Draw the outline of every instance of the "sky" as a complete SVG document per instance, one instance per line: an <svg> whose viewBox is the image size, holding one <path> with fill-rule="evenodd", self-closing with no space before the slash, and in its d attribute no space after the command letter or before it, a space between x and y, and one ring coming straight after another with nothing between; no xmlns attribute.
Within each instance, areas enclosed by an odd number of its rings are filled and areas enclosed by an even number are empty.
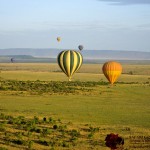
<svg viewBox="0 0 150 150"><path fill-rule="evenodd" d="M48 48L71 49L77 49L80 44L84 46L84 49L91 50L117 50L140 51L150 52L150 0L0 0L0 49L9 48ZM56 38L59 36L61 37L61 42L57 42Z"/></svg>

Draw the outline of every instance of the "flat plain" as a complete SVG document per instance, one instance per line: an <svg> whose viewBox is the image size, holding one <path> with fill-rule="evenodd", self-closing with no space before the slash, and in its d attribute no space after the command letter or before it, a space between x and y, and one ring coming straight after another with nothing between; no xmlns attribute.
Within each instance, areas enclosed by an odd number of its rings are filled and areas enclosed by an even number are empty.
<svg viewBox="0 0 150 150"><path fill-rule="evenodd" d="M98 149L105 150L110 149L105 146L105 138L107 134L113 133L118 134L125 139L125 149L132 149L132 144L130 141L131 136L150 137L150 131L149 129L150 125L150 64L123 64L123 72L116 83L111 87L102 73L102 64L83 64L80 70L72 76L72 81L68 82L66 75L62 73L57 64L39 63L0 63L0 105L1 115L0 120L2 125L0 127L0 146L7 149L76 149ZM10 118L13 120L24 120L25 124L21 125L17 122L10 123ZM34 124L27 129L28 122L32 122L33 120ZM47 132L44 136L43 132L46 130ZM39 121L35 123L35 119ZM54 128L56 124L57 129ZM143 143L144 149L146 147ZM21 130L19 126L22 126Z"/></svg>

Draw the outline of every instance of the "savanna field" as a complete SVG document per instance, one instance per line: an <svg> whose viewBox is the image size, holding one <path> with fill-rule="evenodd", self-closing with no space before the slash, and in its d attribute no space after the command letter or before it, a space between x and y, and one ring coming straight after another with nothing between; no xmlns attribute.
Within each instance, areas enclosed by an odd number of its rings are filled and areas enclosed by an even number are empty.
<svg viewBox="0 0 150 150"><path fill-rule="evenodd" d="M59 68L58 64L38 63L1 63L0 66L0 150L24 150L28 149L39 150L60 150L64 149L71 150L107 150L111 149L105 146L105 138L107 134L114 133L124 138L124 149L127 150L136 150L134 149L147 150L150 148L150 84L150 64L122 64L123 68L123 72L116 83L113 86L109 84L102 72L102 64L83 64L80 70L76 73L74 75L71 82L68 82L68 78L66 76ZM135 139L137 139L138 143L135 143Z"/></svg>

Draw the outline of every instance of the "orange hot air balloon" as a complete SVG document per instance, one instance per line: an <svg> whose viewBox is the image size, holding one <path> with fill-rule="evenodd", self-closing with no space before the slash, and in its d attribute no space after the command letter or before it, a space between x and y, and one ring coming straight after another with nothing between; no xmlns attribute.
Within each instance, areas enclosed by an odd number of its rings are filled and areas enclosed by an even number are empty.
<svg viewBox="0 0 150 150"><path fill-rule="evenodd" d="M111 61L107 62L103 65L102 70L105 76L112 85L114 82L115 82L122 72L122 67L120 63L114 61Z"/></svg>

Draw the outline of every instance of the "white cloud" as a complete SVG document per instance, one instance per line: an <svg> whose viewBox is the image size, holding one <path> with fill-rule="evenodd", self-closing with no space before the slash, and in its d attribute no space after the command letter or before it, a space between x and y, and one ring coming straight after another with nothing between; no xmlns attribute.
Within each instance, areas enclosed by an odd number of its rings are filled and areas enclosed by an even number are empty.
<svg viewBox="0 0 150 150"><path fill-rule="evenodd" d="M104 2L108 1L106 2L111 2L111 4L116 4L119 5L117 4L121 5L125 5L138 4L150 4L150 0L97 0L100 1L106 1Z"/></svg>

